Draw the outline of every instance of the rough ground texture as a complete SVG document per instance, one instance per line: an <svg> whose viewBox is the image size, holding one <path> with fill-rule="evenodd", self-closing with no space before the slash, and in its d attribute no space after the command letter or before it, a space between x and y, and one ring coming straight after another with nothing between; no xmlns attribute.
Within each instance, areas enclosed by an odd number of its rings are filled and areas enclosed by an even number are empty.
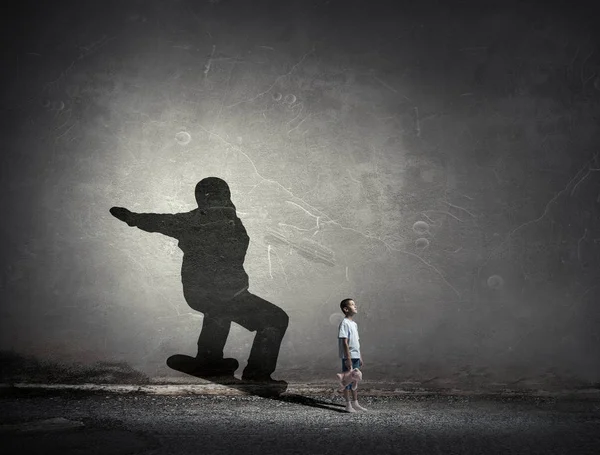
<svg viewBox="0 0 600 455"><path fill-rule="evenodd" d="M407 454L596 454L600 452L600 400L586 400L522 397L464 397L445 395L389 397L365 397L360 400L367 413L344 414L341 398L328 396L305 394L286 394L276 400L245 396L106 394L29 392L4 392L0 400L0 450L4 453L33 454L154 454L262 454L366 454L402 453Z"/></svg>

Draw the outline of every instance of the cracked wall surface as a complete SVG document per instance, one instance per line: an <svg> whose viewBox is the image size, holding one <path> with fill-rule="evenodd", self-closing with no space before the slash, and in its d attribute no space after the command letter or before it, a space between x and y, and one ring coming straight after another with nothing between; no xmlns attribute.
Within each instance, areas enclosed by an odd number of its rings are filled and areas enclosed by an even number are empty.
<svg viewBox="0 0 600 455"><path fill-rule="evenodd" d="M600 72L598 37L582 9L554 6L541 10L535 2L482 7L468 2L452 9L435 2L399 7L387 2L211 2L131 2L21 4L26 17L3 19L14 38L5 52L11 69L4 75L2 180L3 252L0 350L66 363L123 362L153 379L178 375L164 363L174 353L194 354L203 316L186 305L181 286L182 253L175 239L130 228L109 215L110 206L123 206L135 212L176 213L195 209L194 187L201 179L215 175L229 183L231 198L251 240L244 262L251 292L282 308L291 318L279 355L277 378L332 378L338 366L336 337L342 297L356 298L366 378L450 384L535 383L591 384L600 382L600 215L600 158L598 151ZM254 335L234 324L225 351L245 364Z"/></svg>

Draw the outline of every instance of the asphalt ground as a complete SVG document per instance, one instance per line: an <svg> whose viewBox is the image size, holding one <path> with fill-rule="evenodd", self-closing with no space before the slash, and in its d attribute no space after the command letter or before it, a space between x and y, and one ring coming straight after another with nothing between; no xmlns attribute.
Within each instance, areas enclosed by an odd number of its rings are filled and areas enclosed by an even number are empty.
<svg viewBox="0 0 600 455"><path fill-rule="evenodd" d="M236 395L174 393L165 394L98 392L79 390L4 389L0 398L0 453L5 454L270 454L543 454L600 454L600 401L599 397L578 398L522 396L463 396L443 394L407 394L391 396L362 396L360 401L369 411L353 414L345 413L343 399L337 395L288 392L278 398Z"/></svg>

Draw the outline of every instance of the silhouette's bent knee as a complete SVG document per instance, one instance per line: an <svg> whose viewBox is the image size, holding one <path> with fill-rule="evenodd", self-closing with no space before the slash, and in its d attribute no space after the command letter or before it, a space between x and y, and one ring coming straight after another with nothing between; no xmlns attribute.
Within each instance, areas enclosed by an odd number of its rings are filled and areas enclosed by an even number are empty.
<svg viewBox="0 0 600 455"><path fill-rule="evenodd" d="M283 328L287 328L289 323L289 317L285 311L281 310L278 313L276 321L277 325Z"/></svg>

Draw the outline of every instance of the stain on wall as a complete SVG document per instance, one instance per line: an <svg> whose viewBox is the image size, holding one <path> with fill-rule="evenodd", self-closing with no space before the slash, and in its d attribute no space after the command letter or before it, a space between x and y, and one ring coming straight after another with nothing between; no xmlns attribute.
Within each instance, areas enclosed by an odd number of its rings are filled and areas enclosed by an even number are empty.
<svg viewBox="0 0 600 455"><path fill-rule="evenodd" d="M41 384L73 384L90 383L113 384L147 384L151 381L147 376L133 369L124 362L86 362L84 358L79 362L68 363L52 360L52 356L48 356L44 359L40 360L32 356L24 356L8 351L0 351L0 358L1 365L0 372L0 380L2 384L34 383Z"/></svg>
<svg viewBox="0 0 600 455"><path fill-rule="evenodd" d="M14 39L6 53L11 71L4 75L2 181L2 290L0 348L23 355L69 363L123 362L155 380L173 377L164 361L174 353L194 354L203 315L187 307L181 284L182 253L174 239L130 229L109 214L110 206L124 206L135 212L180 213L195 209L193 187L202 179L214 175L228 182L232 200L251 240L244 261L251 292L281 308L290 317L274 377L328 379L338 368L336 337L340 299L353 296L358 304L365 379L436 384L587 384L599 381L600 269L600 168L598 124L600 93L600 63L596 35L583 10L558 6L540 9L536 2L506 2L483 9L467 1L450 9L436 2L405 6L354 1L276 2L140 2L24 4L29 13L4 20ZM224 350L244 367L255 335L234 323Z"/></svg>

